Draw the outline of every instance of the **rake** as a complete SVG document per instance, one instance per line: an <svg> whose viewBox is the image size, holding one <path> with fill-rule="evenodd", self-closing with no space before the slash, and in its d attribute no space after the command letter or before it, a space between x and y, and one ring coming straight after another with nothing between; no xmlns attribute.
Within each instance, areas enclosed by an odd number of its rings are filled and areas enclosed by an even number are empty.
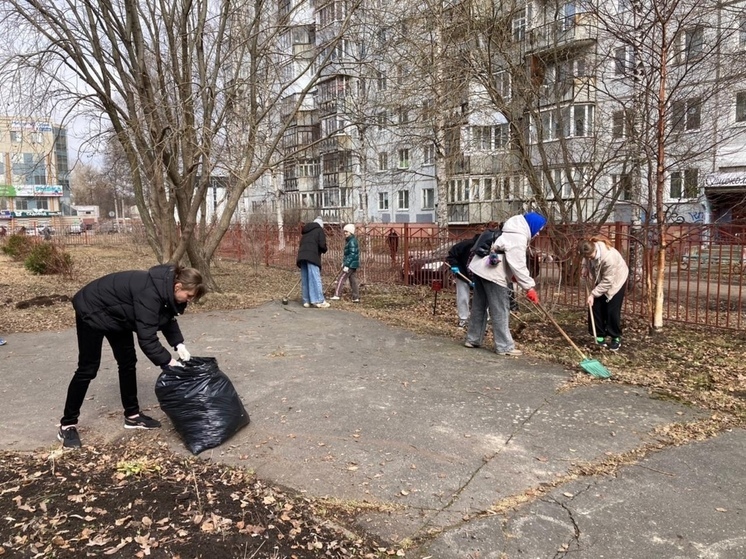
<svg viewBox="0 0 746 559"><path fill-rule="evenodd" d="M589 359L571 339L544 307L539 303L534 304L539 308L558 330L562 335L578 353L581 356L582 360L579 365L584 371L597 378L607 379L611 377L611 373L597 360L593 359Z"/></svg>

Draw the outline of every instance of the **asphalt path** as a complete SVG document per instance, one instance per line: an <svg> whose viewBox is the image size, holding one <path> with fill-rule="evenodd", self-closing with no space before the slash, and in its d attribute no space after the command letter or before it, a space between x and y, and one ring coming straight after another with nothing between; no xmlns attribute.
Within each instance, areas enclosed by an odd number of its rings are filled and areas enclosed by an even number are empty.
<svg viewBox="0 0 746 559"><path fill-rule="evenodd" d="M188 314L179 320L192 354L215 357L240 394L252 423L220 447L201 453L202 458L254 469L258 476L312 497L333 499L361 508L356 527L388 542L404 543L410 558L684 558L733 559L746 557L746 432L740 428L703 441L677 446L663 444L660 434L672 425L707 417L704 412L674 402L652 399L644 389L598 380L585 384L570 383L575 374L538 357L503 358L485 349L468 349L453 340L413 333L340 309L305 309L295 301L286 306L275 300L256 309ZM0 366L3 378L3 449L33 450L59 447L55 437L67 385L76 364L75 331L8 335L8 344L0 349ZM152 388L160 371L140 355L138 376L141 407L165 423L157 434L123 430L114 359L105 350L101 371L91 386L81 414L80 432L84 445L135 437L157 437L178 452L188 453L158 403ZM597 474L598 465L633 455L623 465Z"/></svg>

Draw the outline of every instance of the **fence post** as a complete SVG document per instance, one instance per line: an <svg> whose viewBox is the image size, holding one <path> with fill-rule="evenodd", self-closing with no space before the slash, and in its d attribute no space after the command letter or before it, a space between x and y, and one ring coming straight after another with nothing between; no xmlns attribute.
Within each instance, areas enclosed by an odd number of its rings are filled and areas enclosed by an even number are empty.
<svg viewBox="0 0 746 559"><path fill-rule="evenodd" d="M401 257L405 281L405 285L409 276L409 238L410 232L408 223L404 223L403 234L403 244L402 253Z"/></svg>

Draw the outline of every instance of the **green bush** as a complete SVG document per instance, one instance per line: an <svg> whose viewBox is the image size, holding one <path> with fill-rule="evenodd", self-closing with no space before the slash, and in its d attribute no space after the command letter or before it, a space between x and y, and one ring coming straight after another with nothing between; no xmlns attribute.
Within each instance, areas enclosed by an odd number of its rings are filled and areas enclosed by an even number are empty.
<svg viewBox="0 0 746 559"><path fill-rule="evenodd" d="M2 247L3 252L15 260L24 260L30 253L34 244L33 239L25 235L14 234L9 236L5 246Z"/></svg>
<svg viewBox="0 0 746 559"><path fill-rule="evenodd" d="M40 275L63 274L70 275L72 272L72 256L52 243L39 243L34 245L30 252L24 261L24 267L34 274Z"/></svg>

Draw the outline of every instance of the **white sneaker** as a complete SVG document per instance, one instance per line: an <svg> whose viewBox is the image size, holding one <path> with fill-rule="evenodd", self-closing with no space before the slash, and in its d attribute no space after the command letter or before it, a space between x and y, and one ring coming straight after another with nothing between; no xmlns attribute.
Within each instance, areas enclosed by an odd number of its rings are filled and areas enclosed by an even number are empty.
<svg viewBox="0 0 746 559"><path fill-rule="evenodd" d="M311 304L309 303L303 303L303 307L306 308L310 308L311 306Z"/></svg>
<svg viewBox="0 0 746 559"><path fill-rule="evenodd" d="M340 297L339 297L335 295L336 296L332 296L330 299L335 301L340 300Z"/></svg>
<svg viewBox="0 0 746 559"><path fill-rule="evenodd" d="M331 306L328 302L324 301L323 302L314 304L315 307L318 308L328 308Z"/></svg>
<svg viewBox="0 0 746 559"><path fill-rule="evenodd" d="M520 350L515 348L509 351L505 351L497 352L501 355L508 356L520 356L524 353Z"/></svg>

